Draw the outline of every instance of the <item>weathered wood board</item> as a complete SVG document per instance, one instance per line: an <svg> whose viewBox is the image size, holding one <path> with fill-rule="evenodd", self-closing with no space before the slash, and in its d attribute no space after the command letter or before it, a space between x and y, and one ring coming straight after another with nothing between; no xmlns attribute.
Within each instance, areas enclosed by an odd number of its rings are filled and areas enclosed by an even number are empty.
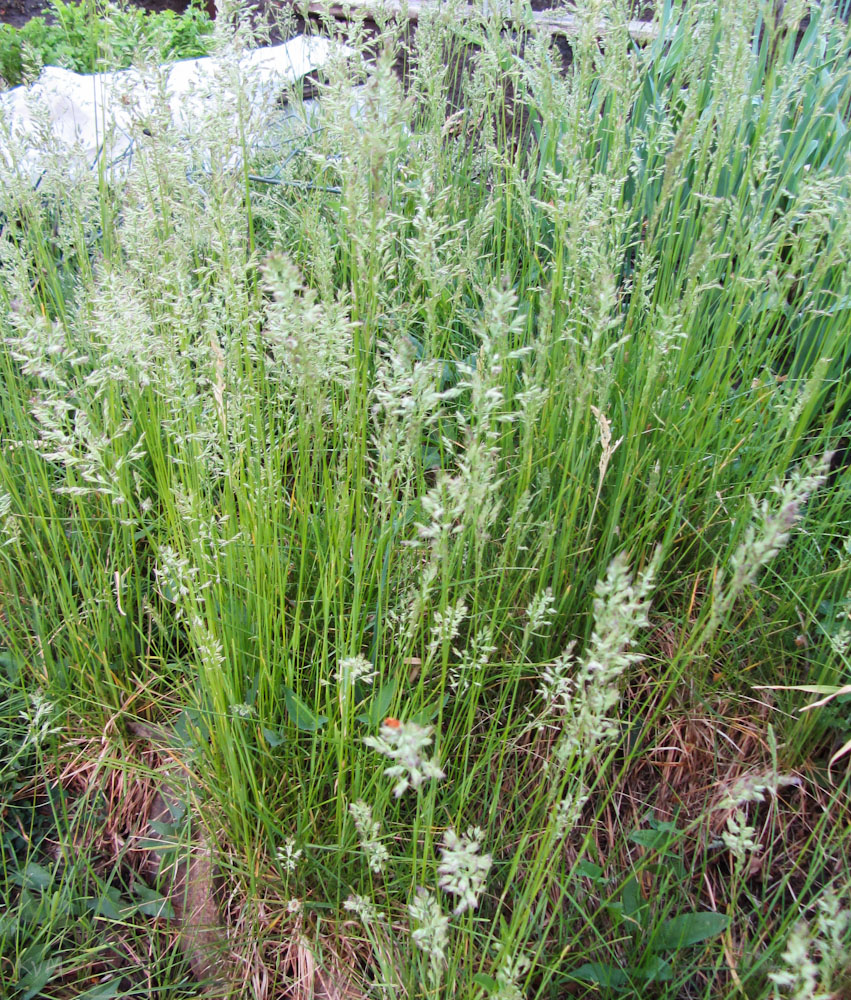
<svg viewBox="0 0 851 1000"><path fill-rule="evenodd" d="M389 12L397 16L405 16L410 20L416 22L425 8L434 5L426 0L407 0L407 3L391 0L381 3L374 0L350 0L344 3L325 3L320 2L296 3L299 9L307 8L308 12L315 14L329 13L336 18L344 19L351 15L360 14L370 15ZM580 22L578 18L563 10L529 11L535 24L540 29L569 38L578 34L580 30ZM637 42L644 43L654 40L658 33L658 26L653 22L635 20L629 22L628 28L630 36ZM469 6L461 10L466 10L472 15L474 9ZM601 34L605 30L601 24Z"/></svg>

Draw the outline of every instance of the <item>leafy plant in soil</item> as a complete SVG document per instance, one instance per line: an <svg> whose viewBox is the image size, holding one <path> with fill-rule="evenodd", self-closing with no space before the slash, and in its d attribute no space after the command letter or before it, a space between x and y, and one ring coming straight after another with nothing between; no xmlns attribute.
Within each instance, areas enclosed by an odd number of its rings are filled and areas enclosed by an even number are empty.
<svg viewBox="0 0 851 1000"><path fill-rule="evenodd" d="M137 58L143 55L162 61L202 56L208 53L213 24L201 3L193 1L184 13L178 14L170 10L150 13L132 4L111 3L106 0L83 0L77 3L52 0L48 17L35 17L19 28L0 24L0 77L10 87L34 80L44 65L62 66L79 73L125 69Z"/></svg>

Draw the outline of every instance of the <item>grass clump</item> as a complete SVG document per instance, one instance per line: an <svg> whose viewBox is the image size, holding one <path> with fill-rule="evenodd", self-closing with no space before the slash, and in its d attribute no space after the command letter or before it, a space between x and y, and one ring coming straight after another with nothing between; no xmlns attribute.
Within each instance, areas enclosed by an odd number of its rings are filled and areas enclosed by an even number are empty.
<svg viewBox="0 0 851 1000"><path fill-rule="evenodd" d="M819 995L842 981L850 928L835 899L847 892L848 773L826 764L848 737L844 696L798 722L795 694L754 695L755 685L847 684L843 616L851 586L849 554L849 129L851 36L819 5L787 3L776 22L761 4L663 4L655 42L640 48L629 38L627 5L593 5L583 12L568 67L545 35L506 32L482 11L462 21L453 3L423 12L414 38L391 18L370 34L356 21L321 83L318 118L291 95L285 135L277 111L261 149L245 135L236 76L191 144L167 116L146 115L132 170L119 181L102 171L81 178L73 196L57 170L29 189L9 158L2 167L3 354L0 358L0 636L23 695L40 691L55 707L50 754L31 766L35 785L82 795L113 774L103 824L123 846L139 836L162 774L185 775L185 812L213 846L224 885L217 903L234 954L222 964L235 994L551 998L573 995L692 997ZM144 761L123 749L140 720L164 734ZM100 970L99 987L139 996L140 985ZM812 956L804 987L784 968L802 948ZM148 805L120 808L129 785L148 782ZM181 973L155 962L158 990L180 989ZM130 881L144 869L117 850L114 870ZM7 874L11 904L21 906L20 883ZM236 52L248 30L236 15ZM42 987L64 995L59 975Z"/></svg>

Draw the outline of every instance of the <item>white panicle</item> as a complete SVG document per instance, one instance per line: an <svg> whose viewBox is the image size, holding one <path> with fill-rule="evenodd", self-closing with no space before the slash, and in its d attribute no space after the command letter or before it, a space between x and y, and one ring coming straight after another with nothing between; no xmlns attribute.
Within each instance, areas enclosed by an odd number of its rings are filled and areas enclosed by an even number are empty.
<svg viewBox="0 0 851 1000"><path fill-rule="evenodd" d="M12 501L10 496L5 493L0 493L0 547L4 547L20 540L20 528L18 523L16 514L12 511Z"/></svg>
<svg viewBox="0 0 851 1000"><path fill-rule="evenodd" d="M747 586L753 583L759 573L786 545L794 528L802 516L802 509L813 492L823 484L829 471L831 454L827 453L820 460L809 463L809 468L797 468L784 483L776 484L771 490L778 496L778 503L773 507L767 499L754 506L754 520L747 528L744 539L729 561L733 571L730 580L725 584L723 573L719 571L713 582L713 607L708 629L714 629L729 611L737 598Z"/></svg>
<svg viewBox="0 0 851 1000"><path fill-rule="evenodd" d="M495 977L498 989L490 994L490 1000L525 1000L527 994L521 987L521 982L529 971L531 964L528 958L521 954L516 957L506 956L495 969Z"/></svg>
<svg viewBox="0 0 851 1000"><path fill-rule="evenodd" d="M371 662L361 655L347 658L340 661L335 678L340 685L347 688L356 681L369 685L375 678L376 672Z"/></svg>
<svg viewBox="0 0 851 1000"><path fill-rule="evenodd" d="M184 599L191 595L193 578L197 575L197 569L192 567L188 558L180 555L175 549L170 546L165 545L160 548L155 572L160 596L166 601L177 605L180 613L180 606Z"/></svg>
<svg viewBox="0 0 851 1000"><path fill-rule="evenodd" d="M30 696L31 711L19 713L20 717L28 723L29 728L22 747L31 745L37 747L41 746L50 736L61 732L61 727L52 725L55 714L55 707L53 703L46 699L42 692L38 690Z"/></svg>
<svg viewBox="0 0 851 1000"><path fill-rule="evenodd" d="M552 589L548 586L545 590L535 595L526 610L529 632L533 634L544 634L549 631L555 616L555 601Z"/></svg>
<svg viewBox="0 0 851 1000"><path fill-rule="evenodd" d="M379 874L383 871L389 856L387 849L379 839L380 831L380 823L373 819L370 806L361 799L349 804L349 811L358 834L361 847L366 854L369 866L374 873Z"/></svg>
<svg viewBox="0 0 851 1000"><path fill-rule="evenodd" d="M430 655L442 647L444 643L448 642L456 637L468 611L466 604L460 598L455 604L447 608L444 613L438 610L434 611L434 623L431 629L432 636L428 648Z"/></svg>
<svg viewBox="0 0 851 1000"><path fill-rule="evenodd" d="M442 861L438 869L439 877L439 886L446 892L460 899L453 912L458 915L469 909L475 909L485 885L487 875L492 865L491 855L480 853L481 842L484 838L484 831L477 827L470 827L465 834L459 837L451 828L446 831L441 849Z"/></svg>
<svg viewBox="0 0 851 1000"><path fill-rule="evenodd" d="M386 776L399 779L394 789L394 796L399 797L410 787L417 789L428 779L443 779L446 775L435 760L424 756L423 752L432 742L433 726L424 727L412 722L404 723L394 719L389 719L380 727L380 737L365 737L364 743L396 762L383 770Z"/></svg>
<svg viewBox="0 0 851 1000"><path fill-rule="evenodd" d="M487 624L474 634L467 647L462 651L453 647L453 651L461 660L450 667L448 678L449 685L457 694L463 694L469 687L482 688L484 671L497 649L493 642L494 634L492 625Z"/></svg>
<svg viewBox="0 0 851 1000"><path fill-rule="evenodd" d="M581 816L582 810L590 794L581 782L576 791L568 794L557 803L554 814L554 818L557 836L561 837L565 835L576 826Z"/></svg>
<svg viewBox="0 0 851 1000"><path fill-rule="evenodd" d="M755 838L756 832L755 828L747 824L746 816L743 811L739 810L727 818L727 830L723 832L721 836L724 843L736 860L737 866L742 867L749 856L760 852L761 846Z"/></svg>
<svg viewBox="0 0 851 1000"><path fill-rule="evenodd" d="M366 897L354 894L348 897L344 904L344 909L357 915L365 926L373 923L385 921L385 914L377 909L373 902Z"/></svg>
<svg viewBox="0 0 851 1000"><path fill-rule="evenodd" d="M417 947L423 951L430 959L433 979L437 979L446 961L446 953L449 937L449 918L443 913L436 897L425 889L419 888L415 899L408 907L412 930L412 938Z"/></svg>
<svg viewBox="0 0 851 1000"><path fill-rule="evenodd" d="M847 935L851 922L851 910L842 908L835 892L829 891L819 902L814 926L802 920L794 927L787 941L786 949L782 957L785 968L768 974L775 987L774 996L798 1000L825 1000L846 995L842 988L851 954L847 945Z"/></svg>
<svg viewBox="0 0 851 1000"><path fill-rule="evenodd" d="M295 847L295 840L291 837L286 839L282 847L278 849L276 856L285 871L289 873L295 872L303 853L302 850Z"/></svg>
<svg viewBox="0 0 851 1000"><path fill-rule="evenodd" d="M596 746L616 734L617 726L610 713L619 700L618 680L627 667L641 660L642 656L632 650L638 630L648 627L649 600L660 556L658 551L647 569L634 580L629 572L625 557L619 554L610 564L605 579L597 583L594 602L594 630L585 653L579 661L574 660L572 645L543 672L539 691L561 727L561 735L556 747L556 758L563 763L574 754L586 755Z"/></svg>

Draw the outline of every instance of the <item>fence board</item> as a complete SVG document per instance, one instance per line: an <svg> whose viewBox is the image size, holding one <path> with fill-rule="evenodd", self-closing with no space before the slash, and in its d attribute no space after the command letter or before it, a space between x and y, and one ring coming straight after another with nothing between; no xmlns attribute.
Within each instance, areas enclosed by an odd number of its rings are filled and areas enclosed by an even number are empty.
<svg viewBox="0 0 851 1000"><path fill-rule="evenodd" d="M307 2L306 7L310 13L317 14L328 12L336 18L345 19L350 15L360 13L370 16L379 12L389 12L396 16L406 15L410 21L417 21L424 9L433 5L424 0L409 0L405 6L397 0L390 0L384 3L378 3L373 0L350 0L346 3ZM531 12L535 24L539 29L568 38L577 35L580 30L580 23L578 18L564 11L557 10ZM654 22L629 21L628 29L630 35L636 42L645 43L652 41L658 35L658 27ZM461 13L473 14L473 8L469 6L461 7ZM303 9L306 4L296 3L297 8ZM604 34L606 29L601 25L599 34Z"/></svg>

